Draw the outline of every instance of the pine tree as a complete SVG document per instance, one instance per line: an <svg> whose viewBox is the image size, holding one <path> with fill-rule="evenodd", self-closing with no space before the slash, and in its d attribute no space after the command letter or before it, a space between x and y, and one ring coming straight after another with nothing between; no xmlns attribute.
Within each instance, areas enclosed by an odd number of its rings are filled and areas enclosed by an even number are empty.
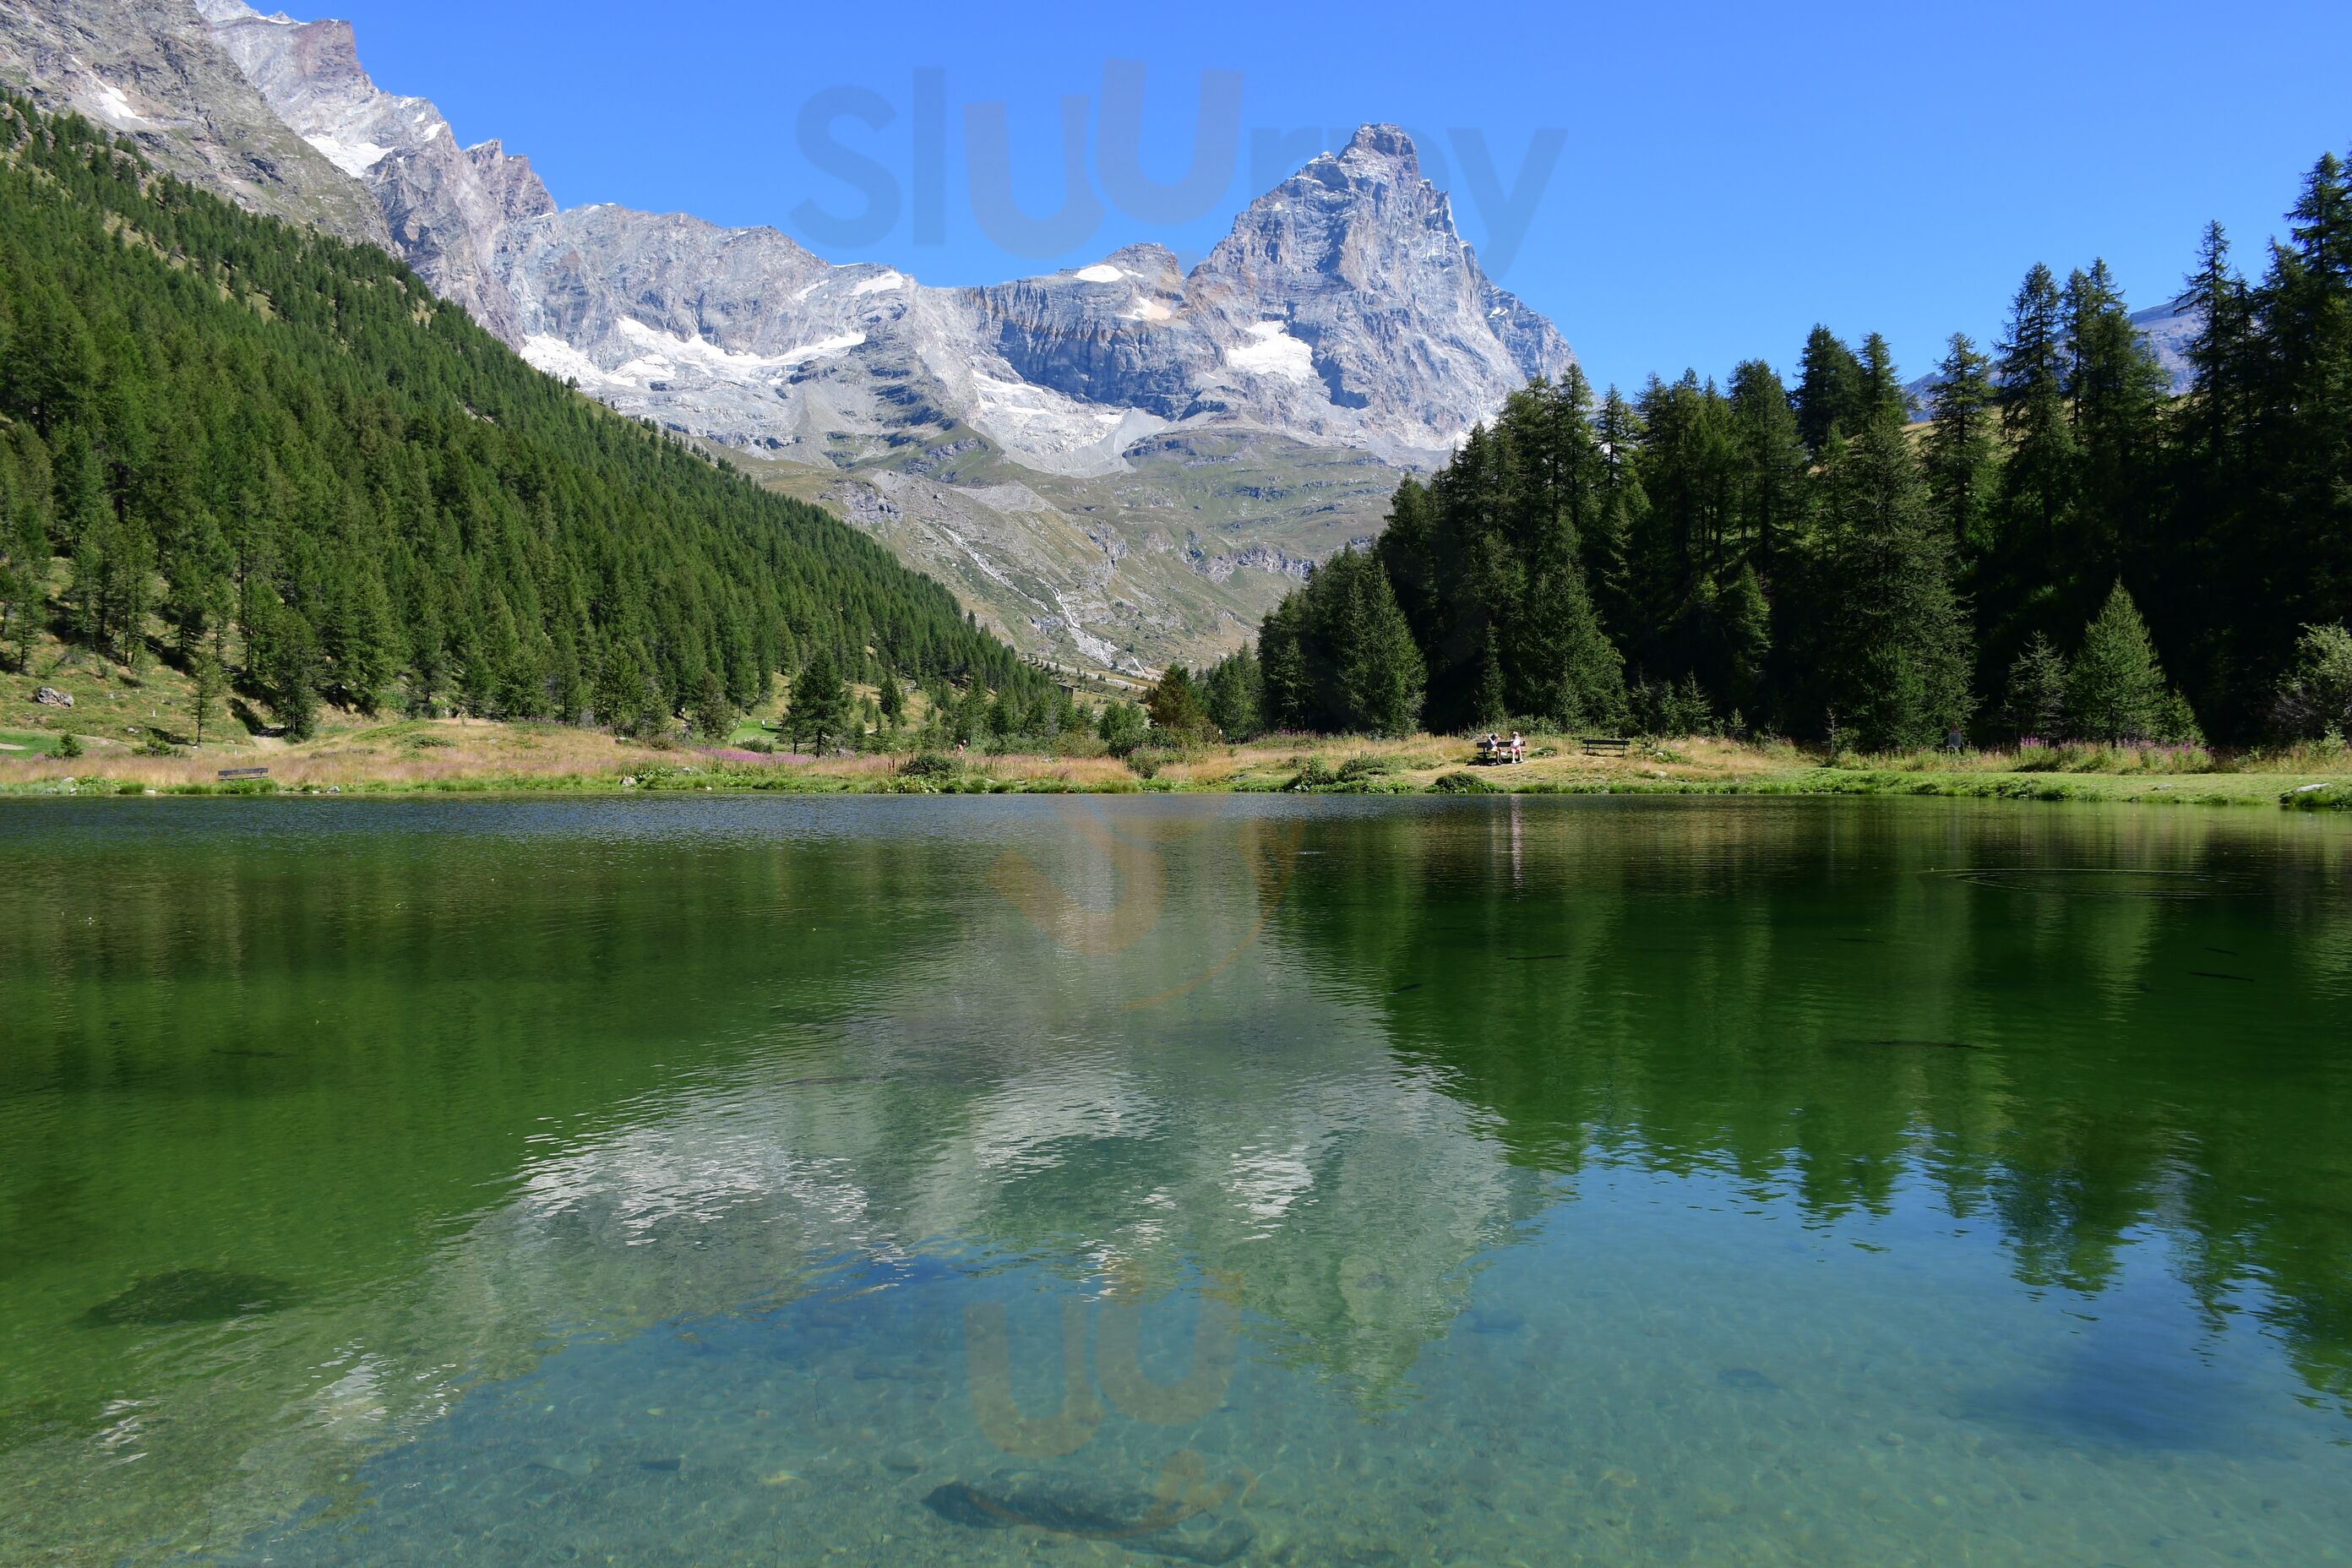
<svg viewBox="0 0 2352 1568"><path fill-rule="evenodd" d="M895 672L885 667L877 696L878 711L889 728L896 730L905 717L905 694L897 679Z"/></svg>
<svg viewBox="0 0 2352 1568"><path fill-rule="evenodd" d="M1518 688L1516 709L1569 728L1611 726L1624 711L1622 657L1604 635L1588 591L1576 535L1563 520L1549 531L1538 550L1520 619L1514 632ZM1498 722L1503 716L1499 711L1482 722Z"/></svg>
<svg viewBox="0 0 2352 1568"><path fill-rule="evenodd" d="M987 691L976 682L963 692L954 706L950 720L950 731L954 743L960 746L971 745L982 737L988 727L989 698Z"/></svg>
<svg viewBox="0 0 2352 1568"><path fill-rule="evenodd" d="M1185 744L1201 739L1210 723L1200 688L1184 665L1178 663L1170 665L1146 695L1145 708L1155 730L1173 743Z"/></svg>
<svg viewBox="0 0 2352 1568"><path fill-rule="evenodd" d="M796 750L804 736L822 752L829 740L840 737L849 723L850 698L830 647L819 643L792 684L787 714ZM971 737L968 731L958 738L966 744Z"/></svg>
<svg viewBox="0 0 2352 1568"><path fill-rule="evenodd" d="M722 743L731 738L740 716L727 690L723 678L717 671L706 668L698 679L691 711L694 729L708 741Z"/></svg>
<svg viewBox="0 0 2352 1568"><path fill-rule="evenodd" d="M1817 324L1809 334L1801 357L1800 384L1793 400L1800 432L1808 448L1819 455L1834 434L1853 431L1866 407L1863 365L1848 347L1824 326Z"/></svg>
<svg viewBox="0 0 2352 1568"><path fill-rule="evenodd" d="M1509 709L1499 647L1495 629L1490 624L1484 637L1476 680L1472 694L1469 716L1473 727L1485 728L1498 725L1507 718Z"/></svg>
<svg viewBox="0 0 2352 1568"><path fill-rule="evenodd" d="M1768 684L1772 645L1770 607L1755 570L1748 566L1727 584L1717 584L1708 605L1707 623L1710 633L1709 660L1717 688L1734 710L1745 715L1763 712L1769 700Z"/></svg>
<svg viewBox="0 0 2352 1568"><path fill-rule="evenodd" d="M1264 679L1258 657L1246 647L1219 661L1208 675L1206 702L1209 720L1228 741L1244 742L1255 737L1263 729Z"/></svg>
<svg viewBox="0 0 2352 1568"><path fill-rule="evenodd" d="M320 657L316 633L299 612L280 608L273 614L266 641L268 658L265 679L269 702L275 715L291 739L310 740L316 733L320 710L319 674Z"/></svg>
<svg viewBox="0 0 2352 1568"><path fill-rule="evenodd" d="M1922 447L1929 503L1956 548L1973 556L1991 543L1990 513L1998 483L2000 453L1993 413L1996 393L1990 374L1990 362L1965 333L1954 333L1938 369L1937 383L1930 393L1931 424Z"/></svg>
<svg viewBox="0 0 2352 1568"><path fill-rule="evenodd" d="M2034 632L2011 668L2002 714L2015 738L2052 742L2063 738L2069 673L2064 659L2043 634Z"/></svg>
<svg viewBox="0 0 2352 1568"><path fill-rule="evenodd" d="M1752 359L1735 367L1730 383L1730 413L1737 452L1737 535L1759 577L1770 576L1777 552L1804 527L1810 458L1791 400L1769 363Z"/></svg>
<svg viewBox="0 0 2352 1568"><path fill-rule="evenodd" d="M1382 569L1373 557L1346 549L1318 572L1307 591L1315 617L1328 670L1322 705L1339 731L1390 735L1408 734L1418 725L1426 668Z"/></svg>
<svg viewBox="0 0 2352 1568"><path fill-rule="evenodd" d="M2073 539L2077 456L2067 392L2063 294L2048 267L2036 264L2027 275L2012 303L2010 323L2000 345L1998 403L2008 454L2000 470L1990 545L1976 564L1975 587L1986 631L1986 658L2006 661L2033 630L2058 631L2069 621L2063 607L2052 602L2067 563L2080 560ZM1988 678L2005 665L1988 662Z"/></svg>
<svg viewBox="0 0 2352 1568"><path fill-rule="evenodd" d="M21 670L28 665L44 600L30 572L12 562L0 564L0 649L14 647L16 666Z"/></svg>
<svg viewBox="0 0 2352 1568"><path fill-rule="evenodd" d="M1097 735L1113 756L1126 757L1140 747L1150 733L1147 716L1141 708L1118 699L1104 706L1097 718Z"/></svg>
<svg viewBox="0 0 2352 1568"><path fill-rule="evenodd" d="M190 701L194 744L203 745L205 726L208 717L226 696L227 686L225 675L217 659L209 651L201 649L193 656L190 667Z"/></svg>
<svg viewBox="0 0 2352 1568"><path fill-rule="evenodd" d="M2273 700L2273 721L2281 734L2292 739L2316 740L2331 733L2340 742L2352 735L2352 633L2341 623L2305 626L2294 664L2280 680Z"/></svg>
<svg viewBox="0 0 2352 1568"><path fill-rule="evenodd" d="M2150 508L2159 410L2167 395L2168 380L2129 319L2127 309L2104 260L2095 260L2090 268L2071 274L2065 294L2066 395L2071 408L2076 467L2072 488L2080 516L2068 554L2057 563L2060 591L2084 592L2118 569L2126 551L2145 547L2144 523Z"/></svg>
<svg viewBox="0 0 2352 1568"><path fill-rule="evenodd" d="M2255 296L2263 345L2261 403L2254 438L2253 496L2235 548L2257 552L2261 574L2246 585L2251 596L2235 607L2243 626L2245 676L2284 668L2293 657L2294 628L2341 619L2352 602L2352 170L2328 153L2310 170L2290 217L2290 243L2273 247L2270 268ZM2241 701L2252 708L2255 696L2248 678Z"/></svg>
<svg viewBox="0 0 2352 1568"><path fill-rule="evenodd" d="M1825 482L1825 531L1815 574L1819 610L1831 628L1822 647L1823 706L1847 715L1866 748L1897 750L1930 744L1965 723L1974 706L1969 682L1973 653L1967 620L1953 583L1949 544L1928 509L1918 463L1896 416L1885 408L1851 442L1833 443Z"/></svg>
<svg viewBox="0 0 2352 1568"><path fill-rule="evenodd" d="M1891 348L1882 335L1874 331L1866 336L1861 360L1862 372L1855 420L1856 427L1883 419L1900 425L1908 422L1908 398L1894 360Z"/></svg>
<svg viewBox="0 0 2352 1568"><path fill-rule="evenodd" d="M2081 738L2116 743L2143 741L2159 734L2167 716L2167 685L2150 637L2128 593L2117 580L2099 614L2085 628L2080 648L2071 666L2068 685L2068 718L2070 731Z"/></svg>

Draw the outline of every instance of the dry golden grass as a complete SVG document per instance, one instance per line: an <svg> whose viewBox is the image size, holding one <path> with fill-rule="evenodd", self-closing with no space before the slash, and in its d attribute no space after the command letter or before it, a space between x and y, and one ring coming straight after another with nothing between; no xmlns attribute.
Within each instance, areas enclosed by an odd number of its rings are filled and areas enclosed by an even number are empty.
<svg viewBox="0 0 2352 1568"><path fill-rule="evenodd" d="M306 744L265 739L157 757L97 742L81 759L0 752L0 793L46 792L77 785L117 792L237 789L217 778L221 770L267 766L269 790L352 794L499 790L611 792L639 786L867 793L906 787L903 753L790 759L729 749L646 745L596 731L552 724L444 721L362 724L348 724ZM2227 760L2190 778L2179 757L2168 767L2065 773L2019 768L2021 758L2000 753L1843 760L1833 768L1784 742L1754 745L1706 737L1635 743L1621 755L1586 756L1575 736L1528 733L1528 763L1474 770L1490 788L1547 792L1712 790L1797 793L1965 795L2046 799L2273 802L2300 779L2341 779L2352 767L2343 756ZM1130 762L1105 755L966 753L940 787L972 789L1279 791L1309 770L1317 780L1370 791L1417 792L1474 765L1475 744L1465 738L1423 735L1391 740L1277 735L1244 745L1143 752Z"/></svg>
<svg viewBox="0 0 2352 1568"><path fill-rule="evenodd" d="M556 725L509 725L451 720L411 721L334 734L301 745L267 740L153 757L118 748L94 748L79 760L49 756L0 756L0 785L94 777L160 790L216 784L223 770L267 767L271 781L282 789L428 789L441 784L499 777L530 780L620 777L678 757L599 732Z"/></svg>

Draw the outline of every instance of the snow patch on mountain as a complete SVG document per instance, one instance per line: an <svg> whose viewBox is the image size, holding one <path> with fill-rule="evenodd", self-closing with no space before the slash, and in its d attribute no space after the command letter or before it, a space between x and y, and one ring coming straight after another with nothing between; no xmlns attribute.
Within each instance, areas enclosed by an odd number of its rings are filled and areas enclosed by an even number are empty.
<svg viewBox="0 0 2352 1568"><path fill-rule="evenodd" d="M139 131L153 127L155 121L133 109L127 96L120 87L102 80L96 83L88 96L89 106L96 118L117 131Z"/></svg>
<svg viewBox="0 0 2352 1568"><path fill-rule="evenodd" d="M337 167L355 178L361 177L390 153L391 149L370 142L362 142L355 146L345 144L329 134L306 135L305 140Z"/></svg>
<svg viewBox="0 0 2352 1568"><path fill-rule="evenodd" d="M1225 350L1226 363L1251 374L1280 376L1298 383L1314 380L1313 352L1307 344L1290 335L1281 321L1260 321L1247 328L1248 341Z"/></svg>

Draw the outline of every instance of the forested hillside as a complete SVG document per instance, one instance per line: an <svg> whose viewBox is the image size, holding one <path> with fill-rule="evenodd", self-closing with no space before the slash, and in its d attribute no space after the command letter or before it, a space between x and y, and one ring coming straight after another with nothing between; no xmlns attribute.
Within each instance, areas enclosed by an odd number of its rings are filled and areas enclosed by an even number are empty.
<svg viewBox="0 0 2352 1568"><path fill-rule="evenodd" d="M1953 336L1927 423L1906 427L1902 377L1875 333L1856 353L1824 328L1811 333L1793 389L1762 359L1738 364L1727 382L1652 379L1637 398L1592 394L1578 376L1529 387L1427 483L1407 479L1371 552L1331 562L1264 623L1258 647L1210 674L1211 705L1226 729L1457 730L1521 719L1667 732L1734 724L1888 750L1933 743L1958 729L1985 738L2253 741L2352 726L2352 180L2332 154L2318 161L2257 282L2238 273L2218 225L2206 233L2186 301L2203 315L2191 391L2173 399L2102 262L2061 278L2037 265L2013 296L2007 330L1990 353Z"/></svg>
<svg viewBox="0 0 2352 1568"><path fill-rule="evenodd" d="M0 653L22 658L61 591L66 634L133 665L155 655L234 680L300 734L322 701L648 726L749 705L819 647L852 675L906 674L1024 689L1037 682L1006 647L972 627L947 591L816 508L776 497L653 430L609 413L530 368L389 256L248 214L153 172L96 127L0 98Z"/></svg>

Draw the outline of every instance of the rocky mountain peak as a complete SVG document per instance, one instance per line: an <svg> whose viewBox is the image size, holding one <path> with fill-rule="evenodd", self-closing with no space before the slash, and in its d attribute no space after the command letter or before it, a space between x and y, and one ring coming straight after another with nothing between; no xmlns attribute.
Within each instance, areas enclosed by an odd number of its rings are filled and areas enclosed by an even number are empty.
<svg viewBox="0 0 2352 1568"><path fill-rule="evenodd" d="M1444 449L1529 376L1563 374L1574 354L1550 324L1487 279L1454 226L1451 203L1423 176L1411 138L1393 125L1366 124L1339 154L1324 153L1249 205L1193 276L1195 295L1221 295L1241 313L1273 321L1310 350L1305 363L1322 390L1324 409L1293 413L1318 435L1346 437L1352 413L1360 444L1420 450Z"/></svg>
<svg viewBox="0 0 2352 1568"><path fill-rule="evenodd" d="M1396 179L1412 180L1420 178L1418 153L1409 135L1399 126L1383 123L1369 123L1360 126L1336 161L1344 168L1370 173L1390 173Z"/></svg>
<svg viewBox="0 0 2352 1568"><path fill-rule="evenodd" d="M551 214L559 208L526 156L507 154L499 139L492 139L465 149L465 157L486 191L495 197L503 218L510 223Z"/></svg>

